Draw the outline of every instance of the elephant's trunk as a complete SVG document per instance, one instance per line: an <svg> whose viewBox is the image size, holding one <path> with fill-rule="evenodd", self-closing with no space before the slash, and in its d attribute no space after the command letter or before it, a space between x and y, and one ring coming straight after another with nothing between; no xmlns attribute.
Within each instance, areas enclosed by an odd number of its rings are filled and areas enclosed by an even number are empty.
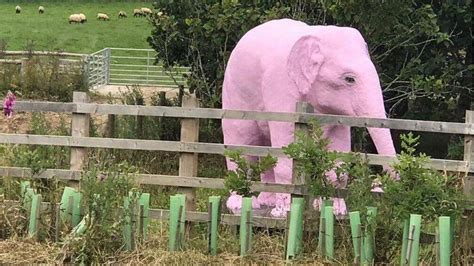
<svg viewBox="0 0 474 266"><path fill-rule="evenodd" d="M377 151L379 154L388 155L395 155L396 153L393 143L391 135L390 130L386 128L368 128L369 133L376 147Z"/></svg>
<svg viewBox="0 0 474 266"><path fill-rule="evenodd" d="M376 88L368 91L371 92L364 95L360 95L360 97L365 97L359 102L363 104L356 107L355 112L357 116L375 118L386 118L383 97L378 78L371 83L376 85L370 88ZM389 128L368 128L369 133L374 143L379 154L388 155L395 155L396 153L393 143L392 137Z"/></svg>

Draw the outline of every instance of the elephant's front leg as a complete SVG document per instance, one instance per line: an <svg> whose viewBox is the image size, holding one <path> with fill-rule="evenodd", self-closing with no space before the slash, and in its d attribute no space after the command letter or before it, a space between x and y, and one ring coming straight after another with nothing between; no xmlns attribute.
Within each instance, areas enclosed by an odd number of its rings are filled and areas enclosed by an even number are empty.
<svg viewBox="0 0 474 266"><path fill-rule="evenodd" d="M290 123L280 122L269 122L271 141L272 147L281 148L293 142L294 138L293 132L294 130L294 124ZM275 182L279 184L291 184L292 180L292 165L293 167L292 159L285 157L280 157L274 169ZM275 207L271 211L271 215L275 217L285 217L287 212L290 208L291 195L288 193L276 193L276 198Z"/></svg>
<svg viewBox="0 0 474 266"><path fill-rule="evenodd" d="M332 151L345 152L351 152L351 138L350 127L346 126L336 126L330 125L325 127L324 128L324 137L329 139L330 143L328 148ZM333 182L336 187L341 188L345 188L347 181L347 176L344 176L338 180L336 175L334 171L330 171L327 175L329 179Z"/></svg>
<svg viewBox="0 0 474 266"><path fill-rule="evenodd" d="M346 126L325 126L324 129L324 136L329 139L330 139L329 150L337 151L342 152L351 152L351 138L350 127ZM338 188L346 188L348 176L345 174L341 177L338 178L335 171L333 170L326 173L327 178ZM347 208L345 202L343 198L332 198L333 202L333 209L335 215L343 215L347 213ZM320 205L321 199L317 199L313 204L318 210Z"/></svg>

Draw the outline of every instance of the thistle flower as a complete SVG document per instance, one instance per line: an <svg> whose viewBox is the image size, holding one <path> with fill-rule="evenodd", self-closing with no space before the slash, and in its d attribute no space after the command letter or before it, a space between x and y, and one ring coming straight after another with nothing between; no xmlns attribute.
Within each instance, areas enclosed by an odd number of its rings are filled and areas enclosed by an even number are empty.
<svg viewBox="0 0 474 266"><path fill-rule="evenodd" d="M3 102L3 112L4 114L7 118L11 118L13 115L13 109L15 106L16 100L16 96L10 91L8 91L6 96Z"/></svg>

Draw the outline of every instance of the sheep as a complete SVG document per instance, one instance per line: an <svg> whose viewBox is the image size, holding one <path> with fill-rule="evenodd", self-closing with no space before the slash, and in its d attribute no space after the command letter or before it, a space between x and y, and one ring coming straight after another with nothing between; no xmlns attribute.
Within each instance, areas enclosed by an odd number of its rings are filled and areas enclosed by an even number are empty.
<svg viewBox="0 0 474 266"><path fill-rule="evenodd" d="M39 6L38 9L39 14L43 14L44 12L44 7L43 6Z"/></svg>
<svg viewBox="0 0 474 266"><path fill-rule="evenodd" d="M69 16L69 24L73 23L71 22L78 23L83 23L81 16L78 14L73 14Z"/></svg>
<svg viewBox="0 0 474 266"><path fill-rule="evenodd" d="M21 7L17 5L15 8L15 10L17 14L21 13Z"/></svg>
<svg viewBox="0 0 474 266"><path fill-rule="evenodd" d="M147 15L151 15L152 14L152 10L148 8L143 7L140 9L145 16Z"/></svg>
<svg viewBox="0 0 474 266"><path fill-rule="evenodd" d="M134 9L133 14L134 17L140 17L145 15L141 9Z"/></svg>
<svg viewBox="0 0 474 266"><path fill-rule="evenodd" d="M109 18L107 14L102 13L98 13L97 15L97 19L99 20L103 20L105 21L109 20Z"/></svg>
<svg viewBox="0 0 474 266"><path fill-rule="evenodd" d="M127 15L125 11L119 11L118 16L120 18L127 18Z"/></svg>
<svg viewBox="0 0 474 266"><path fill-rule="evenodd" d="M87 20L84 14L80 13L81 14L73 14L69 16L69 24L73 23L71 22L78 23L83 23L87 21Z"/></svg>
<svg viewBox="0 0 474 266"><path fill-rule="evenodd" d="M82 13L79 14L79 15L81 19L81 23L83 23L87 22L87 20L86 16Z"/></svg>

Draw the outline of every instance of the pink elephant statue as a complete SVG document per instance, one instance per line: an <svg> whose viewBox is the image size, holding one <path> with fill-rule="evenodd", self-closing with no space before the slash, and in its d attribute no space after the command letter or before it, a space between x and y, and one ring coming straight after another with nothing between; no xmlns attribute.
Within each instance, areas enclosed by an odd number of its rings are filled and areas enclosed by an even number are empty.
<svg viewBox="0 0 474 266"><path fill-rule="evenodd" d="M267 22L252 29L243 36L231 53L225 72L222 96L223 109L233 109L254 111L295 112L297 102L304 101L311 103L316 113L381 118L386 118L382 93L378 75L370 57L366 43L358 30L348 27L326 26L311 26L301 22L289 19L281 19ZM279 148L286 146L294 140L294 123L224 119L222 123L225 144L268 146ZM271 209L271 215L275 217L284 217L290 206L290 195L286 193L270 193L262 192L253 202L253 208L267 207ZM330 149L347 152L351 151L350 126L329 125L324 127L325 135L331 140ZM279 158L276 167L261 177L262 182L288 184L292 182L292 160L287 158ZM367 128L379 154L395 155L395 150L389 129L375 128ZM233 192L227 202L227 207L235 213L240 211L241 197ZM346 208L343 200L337 198L334 202L335 213L344 213ZM227 161L228 170L232 170L236 167L232 162Z"/></svg>

